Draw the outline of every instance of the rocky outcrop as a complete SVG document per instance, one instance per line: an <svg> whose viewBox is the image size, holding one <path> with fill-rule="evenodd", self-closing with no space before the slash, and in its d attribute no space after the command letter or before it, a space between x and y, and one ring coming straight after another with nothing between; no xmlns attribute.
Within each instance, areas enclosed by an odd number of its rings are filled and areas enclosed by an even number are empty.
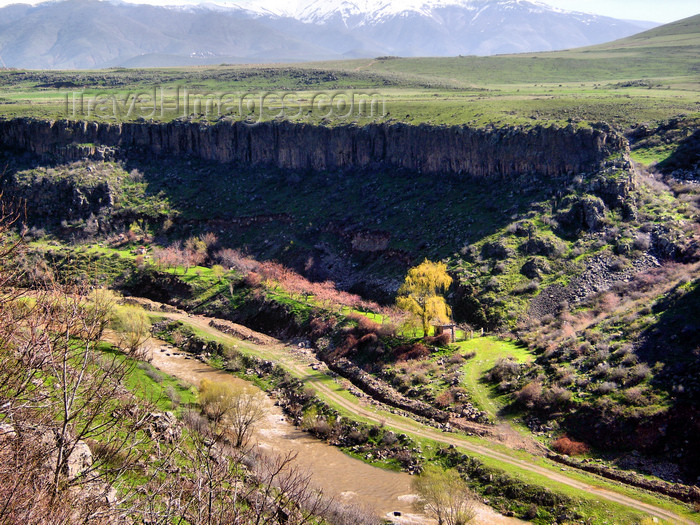
<svg viewBox="0 0 700 525"><path fill-rule="evenodd" d="M544 275L551 273L551 269L547 259L540 257L532 257L525 262L521 268L520 273L525 276L531 279L540 279Z"/></svg>
<svg viewBox="0 0 700 525"><path fill-rule="evenodd" d="M180 439L182 431L182 426L175 415L171 412L153 412L148 415L147 420L149 424L147 430L152 438L156 439L162 442L171 444L176 442Z"/></svg>
<svg viewBox="0 0 700 525"><path fill-rule="evenodd" d="M461 174L476 177L505 177L526 174L554 177L596 171L610 155L627 151L627 140L605 125L583 129L551 127L484 129L473 129L465 126L439 127L426 125L384 124L328 127L286 122L266 122L253 125L242 122L221 121L214 125L183 121L164 123L147 122L107 123L62 120L54 121L20 118L0 121L0 147L29 152L36 155L57 157L81 155L100 158L126 154L165 155L186 155L219 162L239 162L251 165L270 165L285 169L302 170L331 170L388 168L440 174Z"/></svg>
<svg viewBox="0 0 700 525"><path fill-rule="evenodd" d="M560 311L563 304L574 305L579 303L591 295L609 290L616 284L629 282L636 275L659 266L659 260L650 254L646 254L633 260L631 265L619 267L616 259L604 256L596 256L587 261L587 268L566 286L554 284L546 288L530 302L529 314L539 319L548 314L557 315Z"/></svg>
<svg viewBox="0 0 700 525"><path fill-rule="evenodd" d="M245 341L251 341L256 344L265 345L270 345L279 344L279 341L271 337L252 330L242 325L236 324L226 320L216 319L211 319L208 325L224 333L235 337Z"/></svg>
<svg viewBox="0 0 700 525"><path fill-rule="evenodd" d="M359 388L374 398L386 404L441 423L449 421L449 414L439 410L421 401L408 398L400 394L383 382L375 378L346 359L344 358L326 363L330 369L350 381Z"/></svg>
<svg viewBox="0 0 700 525"><path fill-rule="evenodd" d="M606 207L602 199L593 195L584 195L576 200L569 211L565 215L560 218L559 222L565 224L573 226L578 229L581 228L591 232L600 229L601 225L605 218Z"/></svg>
<svg viewBox="0 0 700 525"><path fill-rule="evenodd" d="M30 203L27 209L27 214L30 221L38 221L43 224L52 222L84 220L113 212L118 188L111 186L107 180L86 180L71 176L61 177L53 177L31 172L20 179L16 173L8 176L3 183L3 190L7 197L22 202Z"/></svg>
<svg viewBox="0 0 700 525"><path fill-rule="evenodd" d="M70 480L76 478L91 467L93 463L93 458L91 450L85 441L78 441L75 444L66 462L66 474Z"/></svg>

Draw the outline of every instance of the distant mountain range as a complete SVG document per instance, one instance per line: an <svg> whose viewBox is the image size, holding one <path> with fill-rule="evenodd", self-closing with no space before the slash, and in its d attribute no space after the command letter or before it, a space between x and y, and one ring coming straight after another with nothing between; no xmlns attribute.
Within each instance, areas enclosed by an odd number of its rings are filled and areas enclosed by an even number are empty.
<svg viewBox="0 0 700 525"><path fill-rule="evenodd" d="M97 68L114 66L143 67L251 62L273 62L371 57L386 55L409 56L433 56L480 55L553 50L596 44L628 36L658 25L650 22L628 21L556 9L544 4L522 0L305 0L288 9L265 8L264 0L225 5L207 4L185 7L161 7L95 0L60 0L36 5L14 4L0 9L0 56L6 67L46 69Z"/></svg>

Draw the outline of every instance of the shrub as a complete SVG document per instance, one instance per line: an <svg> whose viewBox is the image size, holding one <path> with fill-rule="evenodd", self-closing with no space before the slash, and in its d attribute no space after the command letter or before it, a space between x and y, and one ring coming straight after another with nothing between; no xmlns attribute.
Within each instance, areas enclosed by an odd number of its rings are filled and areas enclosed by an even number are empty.
<svg viewBox="0 0 700 525"><path fill-rule="evenodd" d="M332 330L335 326L337 322L335 318L325 319L317 317L311 320L309 324L310 330L309 336L314 340L324 336L330 334Z"/></svg>
<svg viewBox="0 0 700 525"><path fill-rule="evenodd" d="M393 348L394 356L397 361L405 361L426 358L430 353L429 349L424 344L416 343L411 345L403 345Z"/></svg>
<svg viewBox="0 0 700 525"><path fill-rule="evenodd" d="M456 401L453 394L450 390L446 390L441 393L436 397L435 404L441 408L445 408L451 405Z"/></svg>
<svg viewBox="0 0 700 525"><path fill-rule="evenodd" d="M144 372L146 376L154 382L159 383L163 382L163 376L156 370L152 368L147 368Z"/></svg>
<svg viewBox="0 0 700 525"><path fill-rule="evenodd" d="M637 356L631 353L627 353L623 358L621 362L622 364L627 366L636 364L637 362Z"/></svg>
<svg viewBox="0 0 700 525"><path fill-rule="evenodd" d="M425 337L423 340L426 344L434 346L444 347L451 343L451 334L447 332L443 332L443 333L433 337Z"/></svg>
<svg viewBox="0 0 700 525"><path fill-rule="evenodd" d="M539 404L542 396L542 384L538 381L532 381L524 386L516 395L517 401L526 407L531 408Z"/></svg>
<svg viewBox="0 0 700 525"><path fill-rule="evenodd" d="M392 446L399 440L394 432L389 431L384 434L384 435L381 440L382 444L389 446Z"/></svg>
<svg viewBox="0 0 700 525"><path fill-rule="evenodd" d="M552 443L552 448L559 453L570 456L575 456L585 454L590 451L590 447L582 442L576 441L564 435Z"/></svg>
<svg viewBox="0 0 700 525"><path fill-rule="evenodd" d="M610 352L598 345L598 349L595 353L590 356L589 361L590 365L596 365L600 364L605 363L610 356Z"/></svg>
<svg viewBox="0 0 700 525"><path fill-rule="evenodd" d="M533 520L538 517L538 512L539 510L536 504L531 504L528 509L523 516L523 518L529 521Z"/></svg>
<svg viewBox="0 0 700 525"><path fill-rule="evenodd" d="M623 367L617 367L610 369L607 375L608 379L615 382L624 382L627 378L628 374L628 370Z"/></svg>
<svg viewBox="0 0 700 525"><path fill-rule="evenodd" d="M492 272L493 274L498 275L503 274L507 272L507 265L503 262L497 262L493 267Z"/></svg>
<svg viewBox="0 0 700 525"><path fill-rule="evenodd" d="M559 386L554 386L543 393L542 398L545 402L553 408L560 408L566 406L571 401L572 393L568 390Z"/></svg>
<svg viewBox="0 0 700 525"><path fill-rule="evenodd" d="M414 374L411 379L413 385L424 385L429 383L430 381L429 377L425 374L421 372Z"/></svg>
<svg viewBox="0 0 700 525"><path fill-rule="evenodd" d="M500 382L509 380L519 375L521 371L521 365L509 358L499 358L493 368L486 374L486 378L491 382Z"/></svg>
<svg viewBox="0 0 700 525"><path fill-rule="evenodd" d="M335 525L380 525L384 522L380 518L376 516L376 512L372 508L353 503L340 502L334 499L329 501L328 506L323 514L328 523Z"/></svg>
<svg viewBox="0 0 700 525"><path fill-rule="evenodd" d="M165 388L165 394L169 399L174 407L176 407L180 404L181 398L179 394L173 386L170 385Z"/></svg>
<svg viewBox="0 0 700 525"><path fill-rule="evenodd" d="M209 427L209 423L208 419L199 412L195 410L188 410L182 414L182 421L186 427L195 432L200 434L204 434Z"/></svg>
<svg viewBox="0 0 700 525"><path fill-rule="evenodd" d="M95 461L108 463L113 468L120 468L127 464L129 460L129 451L123 448L120 443L107 443L91 439L90 438L87 442L89 448L94 457Z"/></svg>
<svg viewBox="0 0 700 525"><path fill-rule="evenodd" d="M370 333L361 337L358 342L358 346L365 347L374 346L378 343L379 339L376 333Z"/></svg>
<svg viewBox="0 0 700 525"><path fill-rule="evenodd" d="M598 302L598 306L601 312L605 313L609 313L619 306L620 302L620 297L613 293L606 293L601 295Z"/></svg>
<svg viewBox="0 0 700 525"><path fill-rule="evenodd" d="M539 281L533 278L533 280L520 283L516 285L513 289L513 293L518 295L523 294L527 294L536 292L539 288Z"/></svg>
<svg viewBox="0 0 700 525"><path fill-rule="evenodd" d="M257 288L261 286L262 280L261 276L257 273L252 271L245 275L244 281L245 285L250 288Z"/></svg>
<svg viewBox="0 0 700 525"><path fill-rule="evenodd" d="M608 382L606 381L597 386L596 391L598 393L602 395L606 395L614 391L618 388L617 384L613 382Z"/></svg>
<svg viewBox="0 0 700 525"><path fill-rule="evenodd" d="M631 405L639 405L643 399L643 392L642 388L638 387L633 387L624 391L623 395L626 402Z"/></svg>
<svg viewBox="0 0 700 525"><path fill-rule="evenodd" d="M649 366L644 363L634 365L630 371L629 382L634 384L639 383L647 379L651 374L651 370Z"/></svg>
<svg viewBox="0 0 700 525"><path fill-rule="evenodd" d="M570 370L566 370L558 374L557 383L562 386L567 386L573 384L575 379L574 373Z"/></svg>
<svg viewBox="0 0 700 525"><path fill-rule="evenodd" d="M452 365L459 364L463 363L465 361L465 357L459 354L454 354L448 358L447 363Z"/></svg>
<svg viewBox="0 0 700 525"><path fill-rule="evenodd" d="M350 442L357 445L365 443L367 441L367 437L361 430L354 429L349 432L347 437Z"/></svg>
<svg viewBox="0 0 700 525"><path fill-rule="evenodd" d="M313 435L321 439L326 439L330 436L332 429L330 425L327 421L319 419L309 426L308 431Z"/></svg>

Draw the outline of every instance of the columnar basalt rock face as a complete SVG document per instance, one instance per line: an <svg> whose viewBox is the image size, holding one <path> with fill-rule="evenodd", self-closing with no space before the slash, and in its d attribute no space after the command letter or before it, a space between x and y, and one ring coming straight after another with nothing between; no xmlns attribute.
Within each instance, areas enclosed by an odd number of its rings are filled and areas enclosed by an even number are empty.
<svg viewBox="0 0 700 525"><path fill-rule="evenodd" d="M624 138L604 125L591 129L550 127L485 129L474 129L462 126L438 127L425 125L375 124L362 127L349 125L329 127L283 122L266 122L255 125L222 121L214 125L177 121L169 123L132 122L115 124L64 120L54 121L20 118L0 121L0 147L59 157L66 155L73 145L79 145L80 154L89 154L91 146L98 155L105 147L114 148L123 154L186 155L219 162L238 162L254 165L270 165L285 169L304 170L324 170L386 168L441 174L461 174L476 177L506 177L530 173L545 176L558 176L593 171L611 154L626 151L627 143Z"/></svg>

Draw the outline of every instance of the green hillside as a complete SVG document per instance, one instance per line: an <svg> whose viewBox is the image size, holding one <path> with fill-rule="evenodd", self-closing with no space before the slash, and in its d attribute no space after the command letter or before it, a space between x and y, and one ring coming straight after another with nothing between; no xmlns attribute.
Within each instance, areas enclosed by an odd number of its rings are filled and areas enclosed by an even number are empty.
<svg viewBox="0 0 700 525"><path fill-rule="evenodd" d="M700 14L674 23L669 24L623 39L601 45L556 52L519 54L488 57L464 56L449 58L393 58L319 63L312 66L334 69L404 75L417 83L428 80L435 83L438 78L456 86L461 85L469 86L517 83L578 82L604 81L614 79L689 77L699 80Z"/></svg>

